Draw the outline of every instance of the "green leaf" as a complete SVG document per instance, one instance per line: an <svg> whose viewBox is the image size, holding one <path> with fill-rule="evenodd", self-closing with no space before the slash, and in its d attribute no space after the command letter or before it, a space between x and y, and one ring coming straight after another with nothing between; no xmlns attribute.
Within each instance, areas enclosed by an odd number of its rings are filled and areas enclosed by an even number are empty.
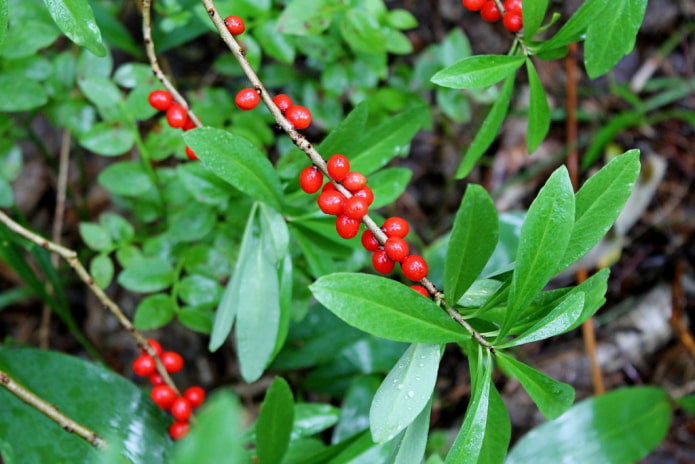
<svg viewBox="0 0 695 464"><path fill-rule="evenodd" d="M489 147L495 139L507 114L509 107L514 86L514 81L515 77L512 73L506 80L499 95L482 124L477 130L473 141L466 152L464 158L458 168L455 176L458 180L468 175L476 163Z"/></svg>
<svg viewBox="0 0 695 464"><path fill-rule="evenodd" d="M119 284L132 291L143 293L148 293L157 292L165 289L173 283L174 277L173 269L171 265L167 260L160 258L142 258L129 267L123 270L117 279Z"/></svg>
<svg viewBox="0 0 695 464"><path fill-rule="evenodd" d="M677 405L687 412L691 415L695 415L695 394L691 394L681 397L676 400Z"/></svg>
<svg viewBox="0 0 695 464"><path fill-rule="evenodd" d="M206 127L184 132L184 140L195 152L203 165L234 187L255 199L266 203L280 212L282 203L282 191L279 179L271 163L251 142L220 129Z"/></svg>
<svg viewBox="0 0 695 464"><path fill-rule="evenodd" d="M100 108L112 108L118 106L123 100L121 92L113 81L109 77L95 76L89 76L78 80L78 84L80 89L90 102Z"/></svg>
<svg viewBox="0 0 695 464"><path fill-rule="evenodd" d="M552 174L531 205L521 230L515 266L510 290L509 303L500 337L504 336L517 318L531 301L543 288L555 273L557 263L565 253L574 222L575 208L575 199L571 183L566 168L560 167Z"/></svg>
<svg viewBox="0 0 695 464"><path fill-rule="evenodd" d="M543 42L537 52L538 53L563 47L571 43L580 41L588 26L594 22L597 17L603 13L603 10L611 5L603 0L586 0L568 20L552 38Z"/></svg>
<svg viewBox="0 0 695 464"><path fill-rule="evenodd" d="M335 273L320 278L309 287L315 298L344 321L357 328L373 335L391 340L415 343L444 343L469 339L470 335L466 333L454 322L434 303L400 283L380 276L348 273Z"/></svg>
<svg viewBox="0 0 695 464"><path fill-rule="evenodd" d="M27 78L20 73L4 71L0 77L0 86L3 95L0 99L0 111L7 112L18 112L31 110L42 106L47 103L48 99L47 95L42 85L33 80Z"/></svg>
<svg viewBox="0 0 695 464"><path fill-rule="evenodd" d="M320 153L336 153L340 152L344 153L349 157L353 155L353 152L348 150L353 150L355 139L355 134L360 134L364 132L365 126L369 111L369 104L366 100L358 104L352 110L340 123L337 127L330 132L323 140L319 146Z"/></svg>
<svg viewBox="0 0 695 464"><path fill-rule="evenodd" d="M531 60L527 59L526 64L529 82L530 91L529 96L529 104L527 138L527 146L529 153L533 153L539 146L546 136L550 127L550 110L545 91L534 66Z"/></svg>
<svg viewBox="0 0 695 464"><path fill-rule="evenodd" d="M97 180L101 185L114 194L125 196L139 197L148 192L152 186L150 179L140 163L133 161L122 161L110 165L103 171L99 175Z"/></svg>
<svg viewBox="0 0 695 464"><path fill-rule="evenodd" d="M288 3L283 10L278 22L278 33L298 35L318 35L330 25L334 10L338 8L333 2L328 2L324 0L295 0Z"/></svg>
<svg viewBox="0 0 695 464"><path fill-rule="evenodd" d="M294 420L292 432L292 440L301 437L309 437L325 431L336 424L340 418L340 410L336 407L329 404L307 403L295 404L294 411Z"/></svg>
<svg viewBox="0 0 695 464"><path fill-rule="evenodd" d="M107 288L113 279L114 273L114 266L110 257L105 254L99 254L92 259L89 270L90 274L93 278L95 283L99 288L103 289Z"/></svg>
<svg viewBox="0 0 695 464"><path fill-rule="evenodd" d="M540 412L548 419L554 419L560 416L568 410L574 401L575 393L574 389L569 385L555 380L502 352L498 352L496 358L497 363L507 376L515 377L521 383L523 387L537 406Z"/></svg>
<svg viewBox="0 0 695 464"><path fill-rule="evenodd" d="M369 208L376 209L391 204L402 195L410 181L412 174L412 169L404 168L394 167L396 168L388 168L380 170L370 176L370 182L374 195L374 202Z"/></svg>
<svg viewBox="0 0 695 464"><path fill-rule="evenodd" d="M11 186L9 182L2 177L0 177L0 207L11 207L14 203L14 194Z"/></svg>
<svg viewBox="0 0 695 464"><path fill-rule="evenodd" d="M260 226L263 231L263 243L265 247L265 252L271 260L271 262L278 263L282 261L287 254L289 243L289 231L284 217L279 213L263 204L260 204Z"/></svg>
<svg viewBox="0 0 695 464"><path fill-rule="evenodd" d="M535 0L524 3L522 11L523 19L524 37L531 39L538 30L542 23L548 6L549 0Z"/></svg>
<svg viewBox="0 0 695 464"><path fill-rule="evenodd" d="M288 448L294 420L294 402L292 392L286 381L278 376L269 387L261 407L256 425L256 453L260 463L280 463Z"/></svg>
<svg viewBox="0 0 695 464"><path fill-rule="evenodd" d="M119 243L128 243L133 239L135 232L133 226L125 219L121 216L114 213L107 212L100 214L99 221L108 231L113 240Z"/></svg>
<svg viewBox="0 0 695 464"><path fill-rule="evenodd" d="M136 309L134 320L135 327L140 330L148 330L157 329L165 325L171 321L175 315L175 307L174 303L169 295L161 294L155 294L141 300Z"/></svg>
<svg viewBox="0 0 695 464"><path fill-rule="evenodd" d="M196 201L200 203L216 205L225 203L230 197L231 190L227 184L209 170L199 163L188 163L184 164L179 164L176 169L181 182L188 192Z"/></svg>
<svg viewBox="0 0 695 464"><path fill-rule="evenodd" d="M0 0L0 48L3 45L7 32L9 16L8 5L8 0Z"/></svg>
<svg viewBox="0 0 695 464"><path fill-rule="evenodd" d="M295 50L294 43L288 35L277 33L276 22L271 20L262 24L255 32L254 37L258 40L261 47L265 53L281 62L289 64L293 63L295 59Z"/></svg>
<svg viewBox="0 0 695 464"><path fill-rule="evenodd" d="M87 0L44 0L52 17L60 29L65 33L68 38L78 45L84 47L97 56L106 56L106 50L102 41L101 33L97 25L91 8Z"/></svg>
<svg viewBox="0 0 695 464"><path fill-rule="evenodd" d="M576 201L575 224L566 250L556 269L558 272L566 268L580 258L595 245L607 232L616 220L632 191L640 171L639 150L631 150L615 158L585 182L576 195Z"/></svg>
<svg viewBox="0 0 695 464"><path fill-rule="evenodd" d="M427 444L430 421L432 402L431 398L423 409L408 427L403 434L397 445L393 447L390 458L387 462L395 464L420 464L423 460Z"/></svg>
<svg viewBox="0 0 695 464"><path fill-rule="evenodd" d="M385 443L411 424L430 400L437 376L441 352L441 345L414 343L407 349L398 362L390 371L375 394L370 410L369 421L372 437L376 443Z"/></svg>
<svg viewBox="0 0 695 464"><path fill-rule="evenodd" d="M98 251L108 251L114 246L110 235L107 229L100 225L93 223L84 222L79 224L79 232L84 242L92 249Z"/></svg>
<svg viewBox="0 0 695 464"><path fill-rule="evenodd" d="M562 462L628 464L638 462L658 446L666 435L671 421L671 410L666 391L656 387L630 387L612 391L600 396L587 399L577 404L557 420L545 423L535 428L521 438L510 452L506 464L525 464L538 461L538 455L548 462Z"/></svg>
<svg viewBox="0 0 695 464"><path fill-rule="evenodd" d="M214 312L203 307L184 307L179 310L177 315L178 321L186 327L192 330L208 335L211 333L213 325L214 316Z"/></svg>
<svg viewBox="0 0 695 464"><path fill-rule="evenodd" d="M2 348L0 352L0 369L8 373L16 381L56 407L64 414L81 424L91 429L110 442L123 444L125 455L135 464L144 464L156 462L167 462L171 442L163 431L169 426L170 419L152 403L147 393L125 378L102 366L78 358L55 352L30 349L12 349ZM67 433L57 424L4 389L0 389L0 402L3 406L3 413L0 417L0 448L5 459L13 464L96 462L101 453L75 434Z"/></svg>
<svg viewBox="0 0 695 464"><path fill-rule="evenodd" d="M172 240L180 242L192 242L200 240L210 233L217 221L217 215L211 208L192 202L190 204L175 212L168 217L168 234Z"/></svg>
<svg viewBox="0 0 695 464"><path fill-rule="evenodd" d="M387 14L386 19L389 25L398 29L410 29L416 27L418 23L417 20L413 14L407 10L398 8L399 9L395 9L389 10Z"/></svg>
<svg viewBox="0 0 695 464"><path fill-rule="evenodd" d="M622 57L630 53L634 47L636 35L642 23L647 5L647 0L616 0L604 9L602 13L594 17L593 21L589 23L586 34L584 60L588 76L593 79L606 73L615 66Z"/></svg>
<svg viewBox="0 0 695 464"><path fill-rule="evenodd" d="M497 245L499 224L497 213L494 203L488 193L480 186L469 183L455 219L448 245L444 273L444 288L447 299L452 304L458 301L480 274Z"/></svg>
<svg viewBox="0 0 695 464"><path fill-rule="evenodd" d="M331 443L338 443L348 439L369 428L369 411L375 394L383 380L383 376L379 376L375 374L367 375L355 376L350 383L341 405L340 419L333 432L331 439Z"/></svg>
<svg viewBox="0 0 695 464"><path fill-rule="evenodd" d="M487 87L500 81L514 72L524 63L525 59L521 56L499 55L475 55L464 59L436 73L431 79L432 82L440 86L460 89L470 89Z"/></svg>
<svg viewBox="0 0 695 464"><path fill-rule="evenodd" d="M385 40L379 24L374 17L364 10L356 8L351 8L342 17L340 24L340 30L343 38L354 51L359 52L365 52L371 54L383 53L385 49Z"/></svg>
<svg viewBox="0 0 695 464"><path fill-rule="evenodd" d="M119 123L101 122L93 125L89 131L79 137L79 143L85 148L95 153L105 156L117 156L123 154L128 151L133 147L135 140L135 136L132 128L123 126Z"/></svg>
<svg viewBox="0 0 695 464"><path fill-rule="evenodd" d="M483 439L483 443L478 460L478 464L502 464L507 453L511 437L511 422L508 410L493 382L490 389L490 393L488 409L488 414L485 431Z"/></svg>
<svg viewBox="0 0 695 464"><path fill-rule="evenodd" d="M5 41L0 50L0 55L6 58L11 59L22 58L34 55L39 50L52 44L60 34L58 30L54 25L38 20L28 19L30 20L14 21L10 22L9 28L5 37Z"/></svg>
<svg viewBox="0 0 695 464"><path fill-rule="evenodd" d="M218 302L223 292L222 288L216 279L197 274L193 274L185 277L179 281L179 296L188 305L196 306L210 304Z"/></svg>

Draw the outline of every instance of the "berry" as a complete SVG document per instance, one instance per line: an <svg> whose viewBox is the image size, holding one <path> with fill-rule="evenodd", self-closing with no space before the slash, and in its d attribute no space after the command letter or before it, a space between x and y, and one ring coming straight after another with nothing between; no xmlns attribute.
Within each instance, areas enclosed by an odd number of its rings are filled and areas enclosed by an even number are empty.
<svg viewBox="0 0 695 464"><path fill-rule="evenodd" d="M153 386L156 386L165 384L164 380L161 375L157 374L159 373L153 372L155 373L150 374L149 378L150 382Z"/></svg>
<svg viewBox="0 0 695 464"><path fill-rule="evenodd" d="M152 400L160 409L165 410L169 410L177 397L177 393L170 386L166 385L159 385L154 387L151 391L150 395Z"/></svg>
<svg viewBox="0 0 695 464"><path fill-rule="evenodd" d="M173 97L168 91L162 90L155 90L150 93L148 99L150 105L154 108L161 111L166 111L173 103Z"/></svg>
<svg viewBox="0 0 695 464"><path fill-rule="evenodd" d="M380 248L380 244L373 234L370 230L366 229L363 233L361 238L361 242L364 247L367 251L375 251Z"/></svg>
<svg viewBox="0 0 695 464"><path fill-rule="evenodd" d="M487 0L462 0L463 7L469 10L473 11L477 11L481 9Z"/></svg>
<svg viewBox="0 0 695 464"><path fill-rule="evenodd" d="M380 249L374 252L372 256L372 262L374 269L378 272L382 274L387 274L391 272L394 268L395 262L389 258L385 250Z"/></svg>
<svg viewBox="0 0 695 464"><path fill-rule="evenodd" d="M233 35L238 35L242 34L245 30L245 26L244 22L240 17L232 15L225 18L225 24L229 32Z"/></svg>
<svg viewBox="0 0 695 464"><path fill-rule="evenodd" d="M370 207L374 200L374 194L371 188L367 186L365 186L360 189L354 192L352 196L357 197L364 198Z"/></svg>
<svg viewBox="0 0 695 464"><path fill-rule="evenodd" d="M409 246L407 242L402 238L398 237L389 237L385 243L384 248L389 258L396 262L401 262L405 260L409 254Z"/></svg>
<svg viewBox="0 0 695 464"><path fill-rule="evenodd" d="M242 110L246 111L254 109L258 105L260 101L260 97L257 91L251 88L245 88L238 92L235 98L235 105Z"/></svg>
<svg viewBox="0 0 695 464"><path fill-rule="evenodd" d="M323 174L316 167L312 165L305 168L301 171L299 178L300 186L305 193L311 194L315 193L322 187L323 183Z"/></svg>
<svg viewBox="0 0 695 464"><path fill-rule="evenodd" d="M139 376L148 376L153 373L156 369L156 364L154 358L149 355L145 354L137 357L134 361L132 367L135 374Z"/></svg>
<svg viewBox="0 0 695 464"><path fill-rule="evenodd" d="M286 110L285 115L287 119L295 128L300 130L305 129L311 124L312 116L310 111L306 108L302 106L297 105L293 105Z"/></svg>
<svg viewBox="0 0 695 464"><path fill-rule="evenodd" d="M360 227L360 220L354 219L342 214L337 217L336 222L336 231L342 238L346 239L350 239L354 237L359 233Z"/></svg>
<svg viewBox="0 0 695 464"><path fill-rule="evenodd" d="M183 438L188 434L190 427L189 423L186 421L177 421L172 424L169 428L169 434L171 438L175 440L179 440Z"/></svg>
<svg viewBox="0 0 695 464"><path fill-rule="evenodd" d="M404 275L409 279L415 281L419 281L426 277L428 273L428 266L425 260L421 256L415 255L410 255L401 263L401 267Z"/></svg>
<svg viewBox="0 0 695 464"><path fill-rule="evenodd" d="M345 199L344 195L336 190L326 190L319 195L317 199L317 203L322 212L333 215L338 215L342 213L344 207Z"/></svg>
<svg viewBox="0 0 695 464"><path fill-rule="evenodd" d="M397 237L402 238L406 237L409 232L409 226L407 222L403 219L399 217L391 217L386 220L381 228L388 237Z"/></svg>
<svg viewBox="0 0 695 464"><path fill-rule="evenodd" d="M330 181L329 181L323 186L322 191L322 192L329 191L337 191L337 190L334 184Z"/></svg>
<svg viewBox="0 0 695 464"><path fill-rule="evenodd" d="M518 32L523 26L523 20L521 14L513 13L506 13L503 17L503 24L506 29L511 32Z"/></svg>
<svg viewBox="0 0 695 464"><path fill-rule="evenodd" d="M483 6L480 12L481 16L485 21L492 22L498 21L501 17L501 14L496 4L493 0L488 0Z"/></svg>
<svg viewBox="0 0 695 464"><path fill-rule="evenodd" d="M161 344L157 341L153 339L148 339L147 342L149 345L154 351L157 356L161 356L162 352L163 352ZM141 349L141 354L147 354L147 352L143 349Z"/></svg>
<svg viewBox="0 0 695 464"><path fill-rule="evenodd" d="M188 400L192 408L195 408L199 406L204 402L206 395L204 389L199 386L192 386L185 391L183 396Z"/></svg>
<svg viewBox="0 0 695 464"><path fill-rule="evenodd" d="M186 146L185 151L185 152L187 156L190 160L194 161L198 160L198 159L195 153L190 147Z"/></svg>
<svg viewBox="0 0 695 464"><path fill-rule="evenodd" d="M362 174L358 172L348 172L342 181L343 186L352 192L362 189L367 183L366 177Z"/></svg>
<svg viewBox="0 0 695 464"><path fill-rule="evenodd" d="M353 196L345 200L343 214L353 219L360 220L367 214L369 205L365 199L357 196Z"/></svg>
<svg viewBox="0 0 695 464"><path fill-rule="evenodd" d="M172 351L168 351L161 354L160 358L167 372L171 373L175 373L180 371L183 367L184 362L182 357L177 353Z"/></svg>
<svg viewBox="0 0 695 464"><path fill-rule="evenodd" d="M166 118L169 125L173 128L183 128L189 120L187 112L185 108L178 104L174 103L168 109L166 113Z"/></svg>
<svg viewBox="0 0 695 464"><path fill-rule="evenodd" d="M506 14L507 13L515 13L519 15L522 15L522 0L505 0L503 4L504 9Z"/></svg>
<svg viewBox="0 0 695 464"><path fill-rule="evenodd" d="M188 131L197 127L196 123L191 119L189 117L189 119L182 129L184 131Z"/></svg>
<svg viewBox="0 0 695 464"><path fill-rule="evenodd" d="M429 292L422 286L420 285L413 285L408 288L410 288L415 291L427 298L430 298Z"/></svg>
<svg viewBox="0 0 695 464"><path fill-rule="evenodd" d="M293 105L293 103L292 99L288 96L284 94L277 94L273 99L273 101L279 109L283 112L285 112L289 107Z"/></svg>
<svg viewBox="0 0 695 464"><path fill-rule="evenodd" d="M340 154L333 154L329 159L327 163L327 167L328 173L332 179L338 181L342 181L350 170L350 164L348 159L344 155Z"/></svg>
<svg viewBox="0 0 695 464"><path fill-rule="evenodd" d="M188 420L191 415L192 411L190 402L187 398L183 397L178 397L174 399L171 405L170 411L174 418L182 422Z"/></svg>

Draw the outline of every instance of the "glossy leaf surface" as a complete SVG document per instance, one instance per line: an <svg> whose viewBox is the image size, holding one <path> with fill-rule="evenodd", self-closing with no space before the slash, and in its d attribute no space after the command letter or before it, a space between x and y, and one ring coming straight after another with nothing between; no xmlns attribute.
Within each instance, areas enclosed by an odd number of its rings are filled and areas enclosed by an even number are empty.
<svg viewBox="0 0 695 464"><path fill-rule="evenodd" d="M500 55L476 55L464 59L455 64L440 71L433 76L431 80L434 83L441 86L459 89L467 89L487 87L500 81L514 72L524 63L524 58L520 56Z"/></svg>
<svg viewBox="0 0 695 464"><path fill-rule="evenodd" d="M282 377L277 377L268 389L261 407L256 426L256 452L259 462L274 463L281 463L289 445L294 419L294 402L292 392L286 381Z"/></svg>

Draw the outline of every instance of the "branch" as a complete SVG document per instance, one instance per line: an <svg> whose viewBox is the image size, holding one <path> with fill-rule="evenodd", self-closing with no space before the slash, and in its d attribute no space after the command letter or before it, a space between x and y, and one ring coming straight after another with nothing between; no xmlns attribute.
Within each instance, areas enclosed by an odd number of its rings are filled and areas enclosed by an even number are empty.
<svg viewBox="0 0 695 464"><path fill-rule="evenodd" d="M59 411L57 407L47 402L12 379L7 373L0 371L0 385L20 399L52 420L67 432L75 434L82 438L96 448L101 449L105 448L107 444L105 440L92 430L76 422Z"/></svg>

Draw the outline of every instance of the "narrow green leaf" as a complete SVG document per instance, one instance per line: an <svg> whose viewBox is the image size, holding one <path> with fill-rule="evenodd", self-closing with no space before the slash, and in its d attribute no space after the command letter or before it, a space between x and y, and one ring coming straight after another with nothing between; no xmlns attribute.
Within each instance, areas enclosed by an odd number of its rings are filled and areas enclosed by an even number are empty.
<svg viewBox="0 0 695 464"><path fill-rule="evenodd" d="M179 179L188 192L197 202L216 205L225 203L230 197L230 190L227 184L199 163L188 163L184 164L179 164L176 169Z"/></svg>
<svg viewBox="0 0 695 464"><path fill-rule="evenodd" d="M429 429L432 403L432 399L430 399L423 409L408 427L403 434L397 446L393 448L390 458L387 462L395 464L421 464L425 453Z"/></svg>
<svg viewBox="0 0 695 464"><path fill-rule="evenodd" d="M183 134L185 141L195 152L202 164L231 185L255 199L266 203L280 212L282 203L282 192L279 179L270 161L251 142L220 129L206 127L189 131Z"/></svg>
<svg viewBox="0 0 695 464"><path fill-rule="evenodd" d="M329 404L309 403L301 403L294 406L294 420L292 434L292 440L301 437L309 437L322 432L334 426L340 420L340 409Z"/></svg>
<svg viewBox="0 0 695 464"><path fill-rule="evenodd" d="M612 391L600 396L587 399L577 404L561 417L556 420L542 424L529 432L516 444L509 454L506 464L525 464L538 461L539 455L549 462L563 462L629 464L638 462L658 446L667 434L671 420L671 407L665 390L655 387L630 387Z"/></svg>
<svg viewBox="0 0 695 464"><path fill-rule="evenodd" d="M643 124L646 118L645 112L639 110L628 111L611 115L609 120L605 122L595 134L593 134L591 143L582 156L581 163L582 168L587 169L601 157L605 153L604 148L620 133L631 127L637 127Z"/></svg>
<svg viewBox="0 0 695 464"><path fill-rule="evenodd" d="M514 377L521 383L523 387L537 406L539 410L546 418L551 420L557 418L569 409L574 401L575 393L574 389L569 385L555 380L502 352L498 352L496 360L500 368L504 371L506 375Z"/></svg>
<svg viewBox="0 0 695 464"><path fill-rule="evenodd" d="M144 298L137 306L134 319L134 324L137 329L142 330L151 330L160 328L170 322L175 317L175 307L170 296L163 294L156 294Z"/></svg>
<svg viewBox="0 0 695 464"><path fill-rule="evenodd" d="M264 243L266 247L265 251L271 260L277 263L281 262L287 254L289 243L289 232L286 221L282 215L276 211L268 207L264 204L260 204L260 225L263 231Z"/></svg>
<svg viewBox="0 0 695 464"><path fill-rule="evenodd" d="M508 77L503 86L499 96L494 103L484 121L477 131L473 141L467 150L463 159L456 172L456 178L460 179L468 175L476 163L490 146L496 137L508 112L509 107L514 86L515 75L513 74Z"/></svg>
<svg viewBox="0 0 695 464"><path fill-rule="evenodd" d="M93 12L87 0L43 0L58 27L65 33L68 38L78 45L86 48L94 54L101 57L106 55L106 50L102 41L101 33L96 23Z"/></svg>
<svg viewBox="0 0 695 464"><path fill-rule="evenodd" d="M526 64L529 82L530 91L529 96L529 104L527 138L527 146L529 153L533 153L544 139L549 131L551 119L550 118L550 110L545 91L534 66L531 60L527 59Z"/></svg>
<svg viewBox="0 0 695 464"><path fill-rule="evenodd" d="M457 302L479 275L497 246L499 225L497 213L494 203L488 193L480 186L470 183L467 187L460 207L456 215L448 246L444 271L444 287L447 300L453 303Z"/></svg>
<svg viewBox="0 0 695 464"><path fill-rule="evenodd" d="M539 48L538 53L563 47L571 43L580 41L588 26L593 23L598 16L602 14L604 9L610 7L611 4L602 0L586 0L579 8L567 21L553 37L543 42Z"/></svg>
<svg viewBox="0 0 695 464"><path fill-rule="evenodd" d="M9 19L8 0L0 0L0 47L2 47L4 41L7 34L8 23Z"/></svg>
<svg viewBox="0 0 695 464"><path fill-rule="evenodd" d="M521 56L499 55L475 55L464 59L438 72L431 78L431 82L441 86L459 89L467 89L487 87L500 81L514 72L524 63L525 59Z"/></svg>
<svg viewBox="0 0 695 464"><path fill-rule="evenodd" d="M594 246L607 232L616 220L632 191L640 171L639 150L631 150L615 158L585 182L576 195L576 201L575 224L566 250L556 269L557 272L563 270L580 258Z"/></svg>
<svg viewBox="0 0 695 464"><path fill-rule="evenodd" d="M375 395L370 410L369 421L372 437L376 443L383 443L391 440L397 434L410 425L430 400L437 376L441 350L441 345L413 343L406 351L384 380Z"/></svg>
<svg viewBox="0 0 695 464"><path fill-rule="evenodd" d="M336 153L340 152L350 157L358 152L352 153L356 136L363 133L368 116L369 104L366 100L356 106L341 122L338 126L329 133L323 140L319 146L320 153ZM290 9L289 5L285 10Z"/></svg>
<svg viewBox="0 0 695 464"><path fill-rule="evenodd" d="M379 387L383 381L383 376L373 374L368 375L355 376L350 383L341 405L340 419L334 430L331 439L331 443L340 443L359 433L366 431L369 427L369 412L375 394Z"/></svg>
<svg viewBox="0 0 695 464"><path fill-rule="evenodd" d="M533 1L528 1L524 3L522 11L524 31L524 36L529 39L533 37L538 30L542 23L548 6L549 0L537 0Z"/></svg>
<svg viewBox="0 0 695 464"><path fill-rule="evenodd" d="M490 395L485 433L483 439L483 443L478 460L478 464L502 464L507 454L511 437L511 422L508 410L493 382L490 388Z"/></svg>
<svg viewBox="0 0 695 464"><path fill-rule="evenodd" d="M256 453L260 463L280 463L288 448L294 420L294 402L292 392L286 381L278 376L269 387L261 407L256 425Z"/></svg>
<svg viewBox="0 0 695 464"><path fill-rule="evenodd" d="M466 333L455 323L432 301L423 297L402 284L387 278L373 275L346 273L336 273L319 278L310 288L315 298L345 322L361 330L386 339L416 343L444 343L469 339L470 335Z"/></svg>
<svg viewBox="0 0 695 464"><path fill-rule="evenodd" d="M84 242L92 249L98 251L109 251L113 246L113 242L111 236L106 228L98 224L92 223L84 222L79 224L79 232Z"/></svg>
<svg viewBox="0 0 695 464"><path fill-rule="evenodd" d="M174 277L173 268L169 262L162 258L142 258L129 267L123 270L118 277L118 282L127 289L135 292L146 293L158 292L167 288L173 283Z"/></svg>

